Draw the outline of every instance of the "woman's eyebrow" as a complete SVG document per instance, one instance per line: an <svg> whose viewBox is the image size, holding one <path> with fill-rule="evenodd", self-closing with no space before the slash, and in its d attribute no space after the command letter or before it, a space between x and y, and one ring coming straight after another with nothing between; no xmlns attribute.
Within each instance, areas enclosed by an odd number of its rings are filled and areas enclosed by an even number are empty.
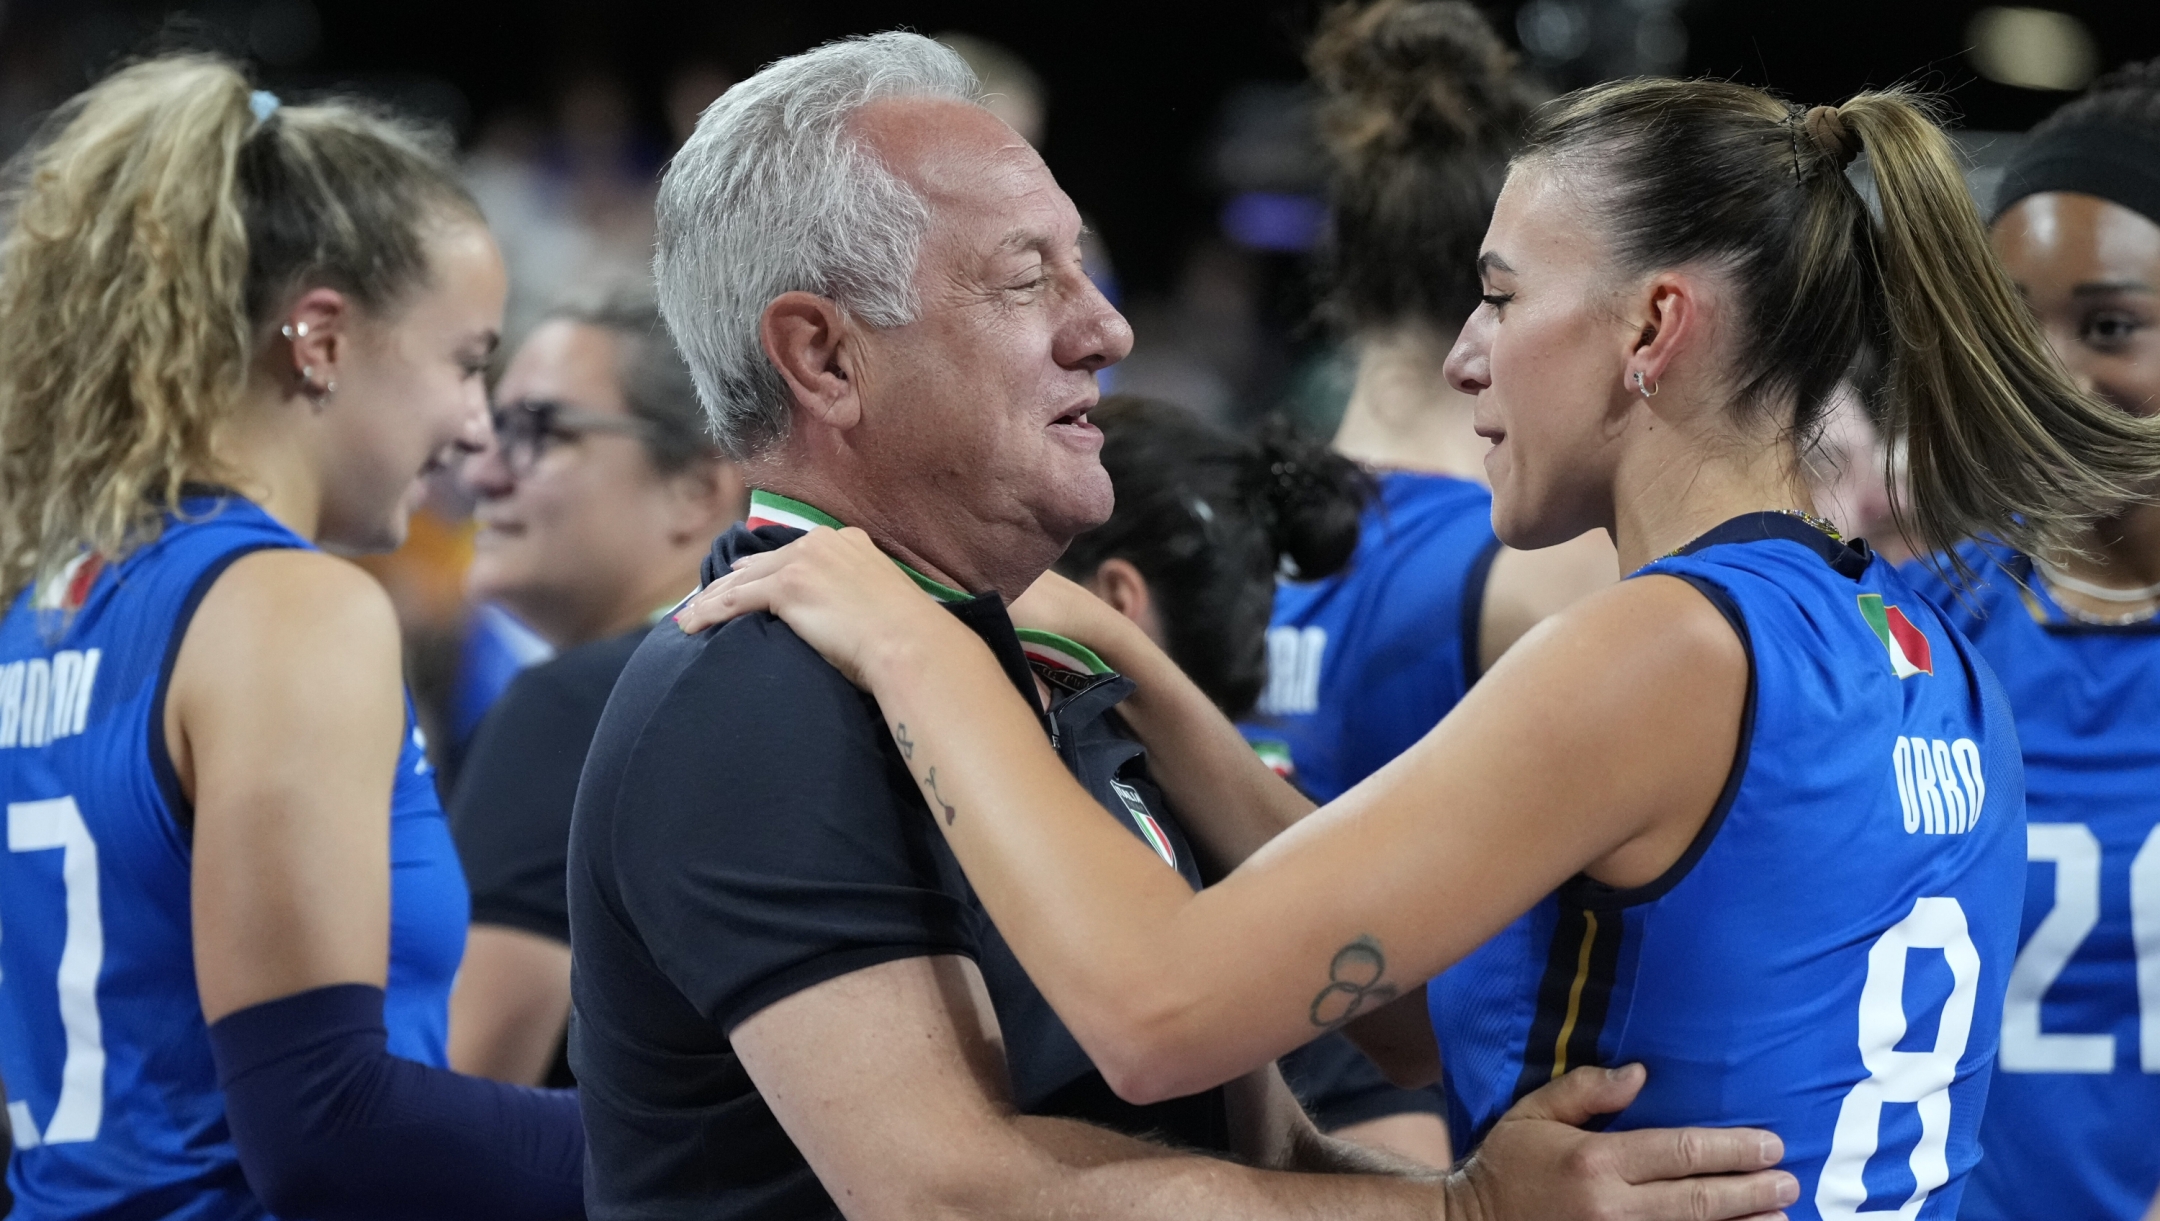
<svg viewBox="0 0 2160 1221"><path fill-rule="evenodd" d="M1513 274L1516 270L1494 251L1485 251L1480 254L1478 260L1478 267L1481 274L1488 274L1493 271L1498 271Z"/></svg>
<svg viewBox="0 0 2160 1221"><path fill-rule="evenodd" d="M2120 280L2089 282L2076 285L2071 291L2072 296L2087 296L2108 295L2127 292L2132 293L2154 294L2160 291L2140 280Z"/></svg>

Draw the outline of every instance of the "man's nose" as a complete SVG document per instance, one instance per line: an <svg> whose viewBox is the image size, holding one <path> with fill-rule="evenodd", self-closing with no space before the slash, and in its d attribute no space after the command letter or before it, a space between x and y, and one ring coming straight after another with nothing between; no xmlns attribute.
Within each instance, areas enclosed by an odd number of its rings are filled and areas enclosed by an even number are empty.
<svg viewBox="0 0 2160 1221"><path fill-rule="evenodd" d="M1082 275L1077 277L1083 288L1075 296L1073 316L1059 331L1054 356L1059 366L1095 372L1117 363L1130 354L1134 340L1130 324L1089 279Z"/></svg>

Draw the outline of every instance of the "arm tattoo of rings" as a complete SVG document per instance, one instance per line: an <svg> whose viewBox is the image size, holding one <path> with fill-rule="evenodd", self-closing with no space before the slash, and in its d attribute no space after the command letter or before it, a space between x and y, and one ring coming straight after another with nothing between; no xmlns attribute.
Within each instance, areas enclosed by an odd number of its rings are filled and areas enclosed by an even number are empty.
<svg viewBox="0 0 2160 1221"><path fill-rule="evenodd" d="M1338 950L1331 961L1329 972L1330 983L1314 997L1309 1013L1311 1025L1332 1031L1368 1010L1387 1004L1399 994L1399 989L1384 980L1386 965L1384 955L1376 940L1364 935Z"/></svg>

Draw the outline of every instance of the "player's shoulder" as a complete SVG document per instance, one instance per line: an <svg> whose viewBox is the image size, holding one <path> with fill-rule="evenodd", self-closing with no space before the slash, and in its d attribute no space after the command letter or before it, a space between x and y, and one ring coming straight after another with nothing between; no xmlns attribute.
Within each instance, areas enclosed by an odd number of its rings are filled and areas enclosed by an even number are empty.
<svg viewBox="0 0 2160 1221"><path fill-rule="evenodd" d="M381 583L353 562L309 547L272 547L252 551L233 560L210 586L189 628L190 637L218 641L253 652L319 651L327 658L363 659L379 654L394 658L399 646L399 630L393 605Z"/></svg>

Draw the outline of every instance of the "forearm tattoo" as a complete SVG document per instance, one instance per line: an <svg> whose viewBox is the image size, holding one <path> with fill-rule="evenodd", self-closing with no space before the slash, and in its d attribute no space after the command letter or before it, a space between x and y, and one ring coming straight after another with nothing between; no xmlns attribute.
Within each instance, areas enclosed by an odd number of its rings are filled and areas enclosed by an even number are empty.
<svg viewBox="0 0 2160 1221"><path fill-rule="evenodd" d="M1328 984L1314 998L1309 1013L1311 1025L1331 1031L1371 1009L1387 1004L1399 995L1399 989L1385 981L1386 964L1384 955L1377 941L1369 936L1362 936L1335 952L1330 964Z"/></svg>
<svg viewBox="0 0 2160 1221"><path fill-rule="evenodd" d="M929 797L942 811L946 826L951 826L956 822L957 814L956 808L942 797L938 787L937 768L933 765L918 781L927 791ZM912 762L917 745L910 736L907 725L903 722L896 722L893 729L894 738L906 761Z"/></svg>

